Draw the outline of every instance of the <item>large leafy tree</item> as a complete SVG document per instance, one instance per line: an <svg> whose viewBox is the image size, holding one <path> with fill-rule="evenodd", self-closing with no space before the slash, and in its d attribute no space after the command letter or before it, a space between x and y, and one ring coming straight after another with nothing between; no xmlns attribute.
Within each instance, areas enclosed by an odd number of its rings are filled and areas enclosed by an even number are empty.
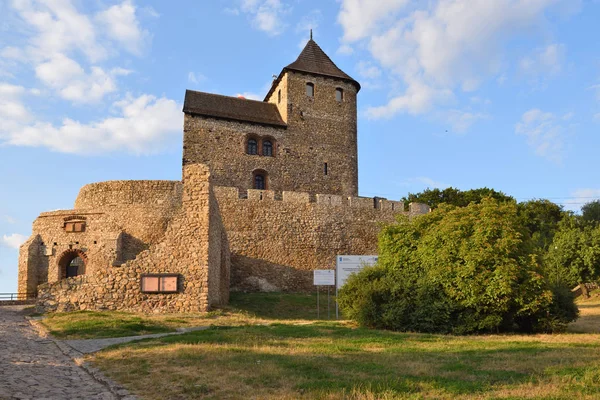
<svg viewBox="0 0 600 400"><path fill-rule="evenodd" d="M572 287L578 284L597 281L600 277L600 225L587 223L574 216L568 216L563 219L544 258L544 263L548 278L553 282L566 284Z"/></svg>
<svg viewBox="0 0 600 400"><path fill-rule="evenodd" d="M546 199L537 199L518 203L518 212L530 234L536 247L542 251L544 251L548 249L558 228L560 222L567 214L562 207Z"/></svg>
<svg viewBox="0 0 600 400"><path fill-rule="evenodd" d="M442 190L437 188L433 189L426 189L422 192L413 194L409 192L408 196L403 198L404 203L416 202L428 204L432 209L436 208L441 204L448 204L463 208L471 203L480 203L485 198L491 198L500 201L514 201L514 198L496 190L488 188L482 188L463 191L450 187Z"/></svg>
<svg viewBox="0 0 600 400"><path fill-rule="evenodd" d="M565 312L557 304L574 304L568 293L553 291L544 277L527 230L514 202L500 202L486 198L480 204L472 203L464 208L441 204L434 212L410 220L402 217L395 223L384 228L380 236L379 265L351 277L339 293L339 303L347 315L365 325L401 330L462 333L512 331L545 331L563 327L565 323L577 317L573 307Z"/></svg>
<svg viewBox="0 0 600 400"><path fill-rule="evenodd" d="M600 200L596 200L591 202L586 203L581 209L582 213L582 217L584 221L597 223L600 222Z"/></svg>

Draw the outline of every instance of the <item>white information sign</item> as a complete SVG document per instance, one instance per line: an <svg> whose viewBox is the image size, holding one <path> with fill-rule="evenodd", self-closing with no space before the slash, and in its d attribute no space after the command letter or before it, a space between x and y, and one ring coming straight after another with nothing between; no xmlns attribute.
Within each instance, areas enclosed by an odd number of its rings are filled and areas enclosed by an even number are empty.
<svg viewBox="0 0 600 400"><path fill-rule="evenodd" d="M353 273L359 272L361 270L366 266L373 266L377 261L379 256L366 256L338 255L336 259L336 288L338 289L343 286L349 276Z"/></svg>
<svg viewBox="0 0 600 400"><path fill-rule="evenodd" d="M314 277L313 275L314 281L314 285L316 286L320 286L335 285L335 271L333 270L314 270Z"/></svg>

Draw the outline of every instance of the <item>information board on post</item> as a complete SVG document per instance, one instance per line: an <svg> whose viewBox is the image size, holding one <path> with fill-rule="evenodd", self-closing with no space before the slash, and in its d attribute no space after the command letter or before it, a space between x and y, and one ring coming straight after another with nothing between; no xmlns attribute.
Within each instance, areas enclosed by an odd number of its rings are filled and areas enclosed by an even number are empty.
<svg viewBox="0 0 600 400"><path fill-rule="evenodd" d="M313 282L315 286L332 286L336 284L335 279L335 270L314 270Z"/></svg>
<svg viewBox="0 0 600 400"><path fill-rule="evenodd" d="M373 265L378 261L378 256L370 256L366 255L360 256L342 255L338 255L336 259L336 289L341 288L352 273L360 272L364 267Z"/></svg>

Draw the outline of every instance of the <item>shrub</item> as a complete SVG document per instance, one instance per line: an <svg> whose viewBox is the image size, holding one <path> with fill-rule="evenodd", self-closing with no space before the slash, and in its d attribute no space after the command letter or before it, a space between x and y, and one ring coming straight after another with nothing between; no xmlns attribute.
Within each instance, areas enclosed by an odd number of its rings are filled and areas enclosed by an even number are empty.
<svg viewBox="0 0 600 400"><path fill-rule="evenodd" d="M338 300L344 314L365 326L407 331L454 333L497 332L519 331L528 332L557 330L576 317L572 311L575 303L561 290L551 288L543 276L527 231L517 213L516 204L488 200L461 208L443 205L432 213L409 220L403 217L396 223L385 227L380 235L379 264L350 277L339 293Z"/></svg>

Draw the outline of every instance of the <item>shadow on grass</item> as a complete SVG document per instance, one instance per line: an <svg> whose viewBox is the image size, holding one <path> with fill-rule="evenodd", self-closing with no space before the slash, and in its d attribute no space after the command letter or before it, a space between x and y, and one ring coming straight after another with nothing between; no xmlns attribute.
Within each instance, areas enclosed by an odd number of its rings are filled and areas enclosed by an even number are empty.
<svg viewBox="0 0 600 400"><path fill-rule="evenodd" d="M317 320L315 319L328 320L328 315L331 320L335 319L335 292L331 290L329 301L329 313L328 308L327 292L322 288L320 294L319 315L317 315L317 293L305 294L277 293L251 293L231 292L230 297L229 308L246 312L257 317L267 319L290 320Z"/></svg>
<svg viewBox="0 0 600 400"><path fill-rule="evenodd" d="M417 394L447 393L456 395L479 394L492 390L524 384L538 385L553 379L564 380L572 392L592 395L600 394L600 345L591 350L588 343L579 348L576 344L497 340L471 340L467 337L410 334L347 328L337 325L295 325L277 324L268 326L214 327L208 330L134 344L147 350L173 344L202 345L198 358L186 357L185 350L177 355L179 359L175 364L201 368L207 371L214 369L222 376L241 380L249 392L289 386L291 380L295 391L300 394L338 393L356 390L372 393ZM143 361L144 355L134 353L127 356L134 363L137 358ZM210 378L206 383L211 386Z"/></svg>
<svg viewBox="0 0 600 400"><path fill-rule="evenodd" d="M127 313L115 312L106 312L78 311L76 312L51 314L42 322L49 330L52 335L60 339L75 337L79 339L98 338L108 338L170 332L175 329L158 321L154 321Z"/></svg>

